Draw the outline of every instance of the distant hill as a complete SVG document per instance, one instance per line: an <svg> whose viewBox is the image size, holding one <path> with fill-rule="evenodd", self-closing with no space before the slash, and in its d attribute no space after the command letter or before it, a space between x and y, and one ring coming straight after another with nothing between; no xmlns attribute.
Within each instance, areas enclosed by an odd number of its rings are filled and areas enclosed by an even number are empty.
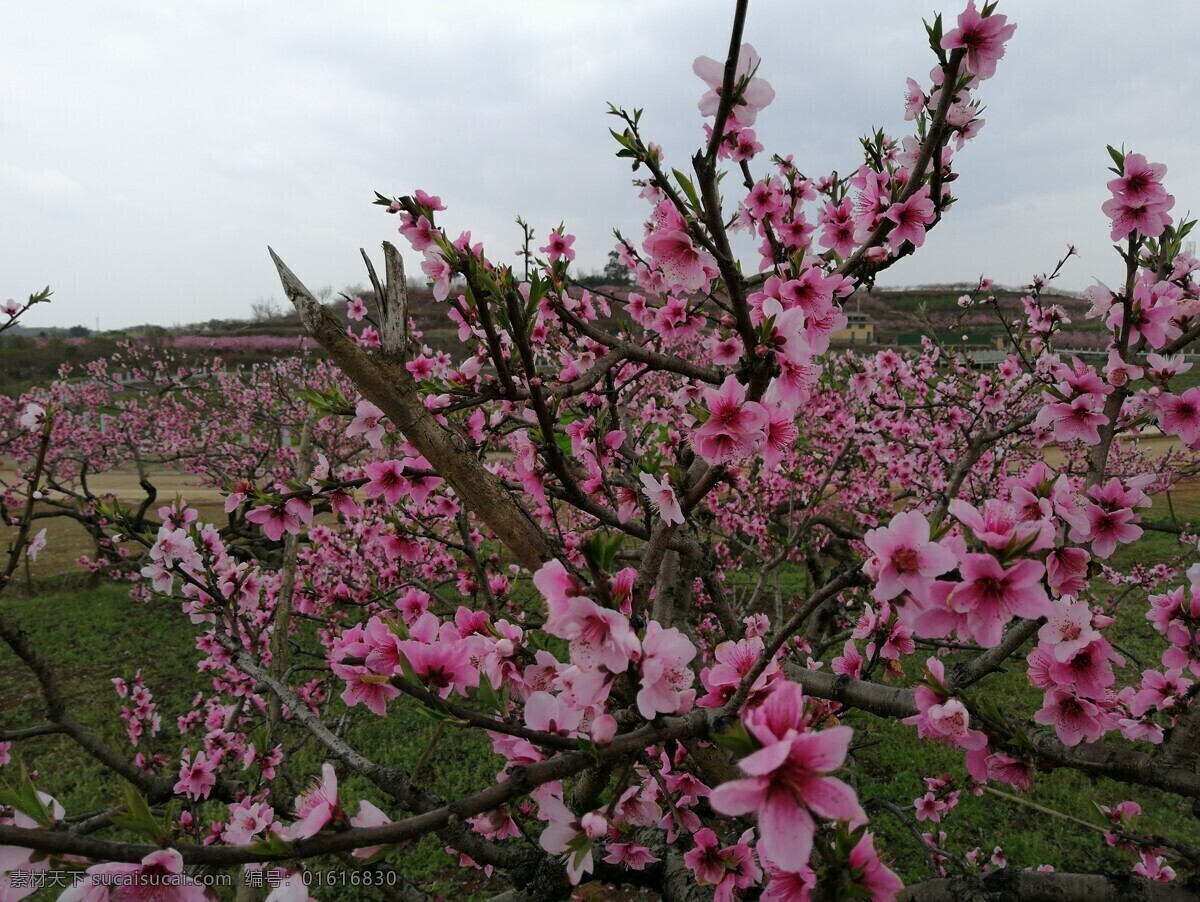
<svg viewBox="0 0 1200 902"><path fill-rule="evenodd" d="M10 394L55 377L62 364L79 365L115 353L119 341L131 339L160 343L185 356L220 356L231 365L250 365L301 349L304 330L297 315L291 313L258 321L216 320L169 329L159 326L146 326L122 331L87 334L87 328L57 329L14 328L0 337L0 393ZM988 344L1002 331L990 306L964 311L958 305L958 298L970 289L964 286L935 286L926 288L886 289L855 293L844 303L844 309L868 314L881 344L914 344L930 325L940 334L968 334L972 343ZM438 350L451 351L458 347L457 330L446 314L447 304L435 301L429 288L409 288L409 310L424 343ZM1087 301L1069 294L1044 295L1045 302L1060 304L1074 322L1068 329L1081 348L1100 341L1099 325L1085 322L1083 316L1089 305ZM1022 291L998 287L993 293L1006 320L1020 315ZM624 300L634 288L627 286L596 285L590 290ZM346 302L339 300L328 305L335 314L345 319Z"/></svg>
<svg viewBox="0 0 1200 902"><path fill-rule="evenodd" d="M922 324L928 324L939 330L949 329L958 324L966 326L965 332L981 335L998 334L1002 331L992 305L980 305L965 311L958 305L959 297L971 292L968 286L938 286L929 288L897 289L877 289L869 293L857 292L843 304L846 310L860 310L870 316L880 336L899 335L920 331ZM1044 305L1056 304L1064 308L1072 321L1071 330L1087 329L1090 324L1084 321L1084 315L1091 305L1086 299L1071 295L1054 293L1041 296ZM992 292L1005 319L1010 321L1022 314L1020 298L1029 292L1006 288L995 288Z"/></svg>

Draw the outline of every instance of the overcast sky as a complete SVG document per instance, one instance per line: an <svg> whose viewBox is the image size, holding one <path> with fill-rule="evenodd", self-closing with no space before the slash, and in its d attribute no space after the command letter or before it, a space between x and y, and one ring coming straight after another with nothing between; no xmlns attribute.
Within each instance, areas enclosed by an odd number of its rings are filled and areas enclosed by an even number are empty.
<svg viewBox="0 0 1200 902"><path fill-rule="evenodd" d="M607 133L606 102L645 108L644 131L682 169L703 136L696 104L705 87L690 71L695 55L723 56L733 7L731 0L643 0L368 2L24 2L0 0L0 297L23 298L49 282L55 303L35 310L28 324L111 328L145 322L170 324L248 316L256 299L284 299L265 248L271 244L313 290L363 281L358 249L397 239L395 219L371 204L373 193L435 192L450 207L441 220L454 235L468 228L494 259L511 259L521 237L513 219L520 214L543 236L562 220L574 234L582 268L600 268L613 245L612 228L637 236L646 211ZM995 78L982 86L986 126L959 158L958 203L917 256L894 267L881 283L903 285L973 279L982 273L1014 285L1049 267L1070 242L1082 250L1062 284L1075 290L1118 271L1100 206L1107 196L1105 143L1124 144L1168 165L1166 184L1180 213L1200 207L1200 150L1195 53L1200 6L1178 1L1135 10L1129 3L1011 1L999 7L1020 25ZM813 176L858 165L857 138L875 125L904 135L902 96L906 75L926 83L933 61L920 20L936 11L929 1L807 3L753 0L745 32L778 96L756 125L760 141ZM961 7L943 7L949 28Z"/></svg>

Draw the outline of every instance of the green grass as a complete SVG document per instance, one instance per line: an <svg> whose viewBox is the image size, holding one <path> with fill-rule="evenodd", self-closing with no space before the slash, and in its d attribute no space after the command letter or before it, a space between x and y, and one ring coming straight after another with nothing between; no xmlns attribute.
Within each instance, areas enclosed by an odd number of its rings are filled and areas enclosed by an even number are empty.
<svg viewBox="0 0 1200 902"><path fill-rule="evenodd" d="M855 754L855 773L862 799L880 795L892 800L913 817L912 802L925 794L924 776L950 775L962 791L958 808L945 819L943 827L924 821L922 831L945 829L949 837L945 849L961 856L976 845L989 855L997 844L1005 850L1009 866L1023 868L1052 863L1060 871L1100 872L1130 869L1136 861L1130 854L1109 848L1100 833L989 793L977 798L966 790L966 774L962 752L915 739L915 728L852 710L842 720L856 730L854 744L865 746ZM1163 835L1190 845L1200 844L1200 828L1186 799L1105 779L1094 780L1073 770L1060 769L1037 774L1033 787L1021 799L1100 826L1106 823L1096 807L1134 798L1143 806L1143 816L1135 822L1136 831ZM871 828L879 835L878 847L893 856L893 867L907 883L931 877L922 849L906 826L888 812L873 815ZM989 677L966 693L972 698L986 697L1010 716L1019 717L1040 707L1040 693L1029 686L1020 665ZM918 675L928 652L910 657L905 663L906 674ZM996 786L1011 794L1011 788Z"/></svg>
<svg viewBox="0 0 1200 902"><path fill-rule="evenodd" d="M121 703L110 680L115 677L131 678L140 667L158 701L167 726L175 714L188 711L193 693L204 686L194 667L194 644L177 611L173 617L165 606L136 604L128 598L128 588L109 584L92 591L54 592L0 601L0 610L28 633L34 645L52 663L71 713L109 742L129 749L118 716ZM103 766L80 754L72 742L61 737L44 737L14 745L14 756L42 773L45 789L69 805L69 813L103 806L116 800ZM35 679L5 645L0 648L0 727L18 728L40 724L43 707Z"/></svg>
<svg viewBox="0 0 1200 902"><path fill-rule="evenodd" d="M163 716L163 736L142 749L174 753L182 743L174 728L175 717L191 709L194 694L208 690L207 679L194 670L196 630L170 601L131 602L124 587L105 585L90 592L71 587L0 601L3 615L16 619L62 675L66 696L78 718L131 756L118 715L120 703L110 683L113 677L131 678L139 666ZM1098 832L993 795L975 797L965 790L965 770L960 752L917 740L914 727L851 710L842 719L856 729L852 774L862 798L887 797L912 816L912 801L925 793L920 777L949 774L964 788L958 808L946 819L947 849L960 856L976 845L989 854L996 844L1004 847L1010 867L1032 867L1048 862L1065 871L1128 871L1135 860L1128 853L1108 848ZM369 759L411 768L419 758L428 761L423 776L443 798L455 798L490 785L500 764L481 735L450 726L431 748L438 726L401 698L382 720L359 709L352 714L346 738ZM1186 800L1106 780L1093 780L1068 769L1039 774L1025 800L1097 825L1104 823L1095 806L1135 798L1145 811L1136 828L1200 847L1200 827ZM120 800L120 785L111 774L61 737L44 737L14 746L15 757L40 773L40 782L74 814L100 809ZM499 891L478 872L461 870L434 836L391 852L390 862L423 890L457 899L476 898ZM0 648L0 729L37 724L40 708L35 682L6 648ZM1156 666L1162 641L1145 620L1145 593L1132 593L1123 604L1109 637L1144 667ZM929 877L923 849L896 816L882 810L871 817L881 848L907 883ZM1011 716L1023 717L1039 708L1040 693L1028 685L1020 661L990 676L970 690L971 697L986 697ZM1136 562L1173 559L1182 549L1176 536L1150 531L1136 547L1119 550L1112 563L1124 568ZM292 772L302 780L317 772L326 754L314 741L293 733L288 744ZM342 782L342 800L368 799L392 815L400 815L362 778L350 777ZM802 594L809 579L799 568L788 568L780 576L785 599ZM916 678L931 650L921 649L903 662L906 685ZM1179 518L1196 517L1200 504L1194 500L1175 503ZM1139 668L1132 659L1118 676L1122 683L1134 681ZM1166 506L1158 503L1148 515L1167 523ZM335 722L345 709L335 700L328 721ZM221 807L209 804L202 813L218 818ZM772 609L773 587L767 587L765 609ZM314 868L338 867L337 861L313 863ZM303 787L287 786L288 798ZM926 821L921 829L940 829Z"/></svg>
<svg viewBox="0 0 1200 902"><path fill-rule="evenodd" d="M1170 384L1171 391L1177 394L1181 393L1200 384L1200 366L1193 364L1192 369L1176 376L1171 379Z"/></svg>
<svg viewBox="0 0 1200 902"><path fill-rule="evenodd" d="M139 666L160 710L163 728L158 740L144 741L137 750L174 756L185 742L175 728L176 717L190 711L195 694L212 690L208 680L196 671L195 628L173 603L160 600L145 604L129 600L126 587L106 585L91 591L57 591L0 601L0 613L16 621L59 673L71 713L116 748L134 756L119 718L120 702L111 682L112 677L132 678ZM72 816L120 803L121 781L63 737L48 736L13 744L13 763L0 777L14 776L19 762L38 774L39 787L56 797ZM389 717L381 719L360 709L353 713L346 739L363 754L377 762L410 767L426 752L438 724L414 711L414 705L403 698L389 707ZM434 792L449 800L484 788L493 782L500 763L482 735L450 726L429 753L422 777ZM406 877L426 891L466 900L483 891L481 872L462 870L444 851L436 835L399 848L389 859ZM42 708L37 686L29 672L5 646L0 647L0 730L39 724ZM318 773L325 756L323 748L294 731L284 745L290 751L291 772L303 780ZM343 780L340 793L350 815L356 813L358 799L368 799L393 816L401 816L375 788L359 777ZM219 819L223 806L208 802L202 812ZM338 699L331 706L331 723L346 711ZM313 862L314 869L338 868L337 860ZM289 797L304 786L284 787ZM354 898L340 891L338 898Z"/></svg>
<svg viewBox="0 0 1200 902"><path fill-rule="evenodd" d="M962 789L959 806L944 822L948 838L946 849L961 856L976 845L989 855L997 844L1005 850L1009 867L1031 867L1052 863L1058 870L1084 872L1128 871L1137 860L1129 853L1107 847L1101 833L989 793L977 798L965 790L966 774L962 752L915 739L915 727L852 710L842 720L856 729L855 774L863 799L882 794L913 814L912 802L926 793L921 777L949 774ZM1069 768L1037 773L1033 787L1021 799L1100 826L1107 824L1097 807L1131 799L1140 803L1144 814L1133 823L1135 832L1160 835L1187 845L1200 846L1200 821L1193 815L1190 801L1173 795L1106 779L1093 779ZM1159 667L1164 642L1146 619L1146 591L1134 591L1125 597L1106 636L1128 657L1124 666L1117 668L1117 686L1140 682L1141 669ZM1041 692L1029 685L1022 662L1013 660L1005 671L992 674L966 692L971 699L988 699L1013 720L1027 717L1041 706ZM873 817L871 828L879 834L878 847L893 855L893 867L908 884L931 876L923 850L909 830L891 813L881 812ZM1188 550L1173 533L1147 531L1137 544L1119 548L1109 563L1126 572L1133 564L1172 561ZM906 686L919 677L932 649L918 647L917 653L903 659ZM1200 510L1195 501L1174 504L1180 521L1195 520ZM1169 523L1166 506L1158 500L1143 519ZM1094 580L1093 586L1102 596L1116 592ZM927 821L920 824L924 833L944 829ZM1117 733L1109 733L1105 741L1123 742ZM1142 752L1154 750L1149 743L1137 743ZM943 658L948 673L955 658Z"/></svg>

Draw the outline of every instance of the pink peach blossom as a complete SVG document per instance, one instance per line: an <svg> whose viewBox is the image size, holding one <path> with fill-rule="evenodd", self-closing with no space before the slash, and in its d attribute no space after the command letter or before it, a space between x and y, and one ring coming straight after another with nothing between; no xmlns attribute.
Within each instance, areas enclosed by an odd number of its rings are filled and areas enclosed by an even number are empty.
<svg viewBox="0 0 1200 902"><path fill-rule="evenodd" d="M930 539L930 526L924 515L916 511L905 511L893 517L889 525L868 531L864 539L867 546L874 554L869 571L875 582L871 593L877 600L888 601L907 591L920 598L927 597L934 578L951 570L958 564L954 552Z"/></svg>
<svg viewBox="0 0 1200 902"><path fill-rule="evenodd" d="M769 105L774 99L774 91L766 79L751 77L732 112L742 126L754 126L758 111ZM711 88L699 101L699 110L702 116L715 116L724 79L724 63L705 56L700 56L693 62L693 71ZM744 42L739 49L737 65L735 72L735 84L758 70L761 60L752 46Z"/></svg>
<svg viewBox="0 0 1200 902"><path fill-rule="evenodd" d="M997 63L1005 54L1005 42L1013 36L1017 26L1007 24L1007 16L994 14L985 18L978 13L974 0L969 0L966 10L959 14L957 21L958 27L946 33L942 39L941 47L948 50L966 49L966 69L980 80L991 78L995 73Z"/></svg>
<svg viewBox="0 0 1200 902"><path fill-rule="evenodd" d="M640 477L643 487L643 492L667 524L683 525L685 521L681 506L676 496L674 488L670 483L669 476L664 474L661 480L657 479L649 473L643 472Z"/></svg>
<svg viewBox="0 0 1200 902"><path fill-rule="evenodd" d="M819 731L805 730L803 693L799 685L791 682L778 682L761 705L747 713L743 719L748 730L764 747L738 762L741 770L750 776L725 783L713 790L710 803L717 812L731 815L757 813L760 830L759 853L777 867L798 872L808 861L815 831L813 815L849 821L853 825L866 823L867 819L852 789L837 778L825 776L844 762L853 730L847 727L834 727Z"/></svg>

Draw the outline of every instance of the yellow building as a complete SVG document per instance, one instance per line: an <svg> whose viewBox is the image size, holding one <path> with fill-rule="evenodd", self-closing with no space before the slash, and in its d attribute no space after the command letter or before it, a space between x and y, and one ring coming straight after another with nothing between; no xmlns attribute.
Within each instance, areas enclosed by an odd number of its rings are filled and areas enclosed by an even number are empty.
<svg viewBox="0 0 1200 902"><path fill-rule="evenodd" d="M857 311L851 312L847 311L845 315L847 319L847 323L845 327L832 333L831 342L845 344L873 344L875 340L875 333L874 324L870 320L868 314Z"/></svg>
<svg viewBox="0 0 1200 902"><path fill-rule="evenodd" d="M1007 334L1001 334L994 337L994 345L996 349L1008 353L1015 353L1017 348L1013 341L1009 338ZM1020 350L1029 353L1031 345L1030 338L1027 334L1021 339L1020 346Z"/></svg>

